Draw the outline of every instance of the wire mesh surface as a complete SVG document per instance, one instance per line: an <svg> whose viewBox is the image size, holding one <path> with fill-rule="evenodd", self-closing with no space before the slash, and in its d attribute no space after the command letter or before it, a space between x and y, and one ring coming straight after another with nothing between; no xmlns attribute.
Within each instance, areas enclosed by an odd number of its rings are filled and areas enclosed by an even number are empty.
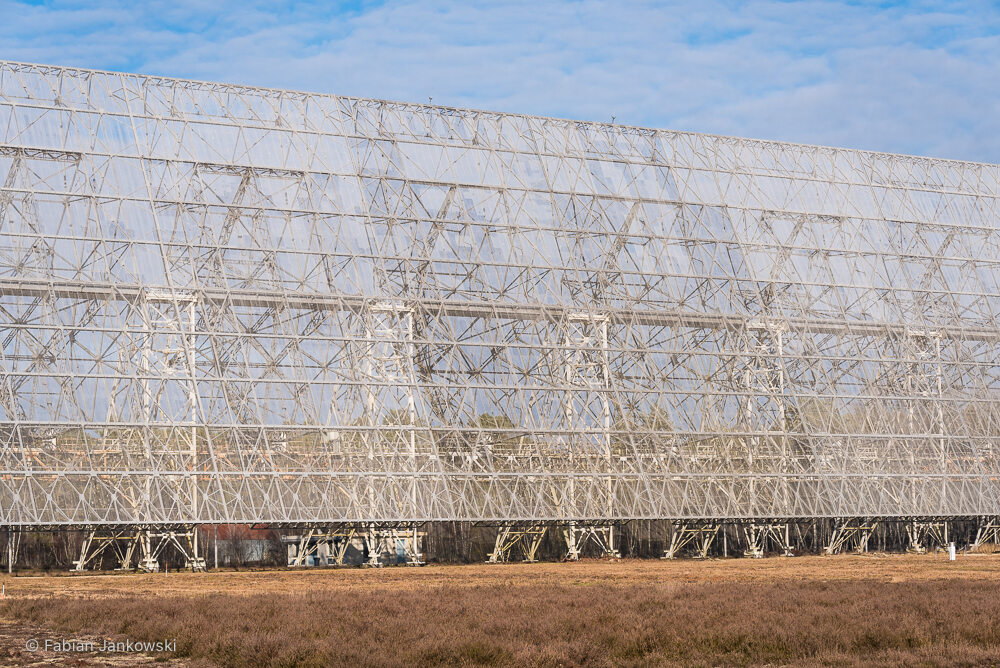
<svg viewBox="0 0 1000 668"><path fill-rule="evenodd" d="M205 522L599 521L650 518L924 517L998 514L1000 239L998 232L998 166L237 86L0 62L0 523L14 525Z"/></svg>

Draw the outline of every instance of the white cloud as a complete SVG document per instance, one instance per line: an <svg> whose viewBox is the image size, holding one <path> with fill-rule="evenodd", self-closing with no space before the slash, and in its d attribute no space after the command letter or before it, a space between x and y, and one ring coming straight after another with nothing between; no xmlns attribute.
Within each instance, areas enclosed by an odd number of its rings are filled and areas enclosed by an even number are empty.
<svg viewBox="0 0 1000 668"><path fill-rule="evenodd" d="M363 7L334 17L319 4L278 10L273 3L252 6L225 0L209 15L201 2L177 2L142 10L130 4L91 9L79 4L29 7L0 0L0 14L10 18L0 28L3 57L340 93L350 95L421 101L432 95L436 103L597 120L616 119L624 123L1000 162L1000 103L995 84L1000 74L1000 12L990 2L939 7L938 3L782 2L775 0L729 3L717 0L664 3L579 1L555 3L401 2Z"/></svg>

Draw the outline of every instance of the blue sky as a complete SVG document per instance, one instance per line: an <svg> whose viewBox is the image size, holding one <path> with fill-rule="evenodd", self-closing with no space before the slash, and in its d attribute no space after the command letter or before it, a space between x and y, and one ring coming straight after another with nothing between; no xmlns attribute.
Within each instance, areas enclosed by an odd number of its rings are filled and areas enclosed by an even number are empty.
<svg viewBox="0 0 1000 668"><path fill-rule="evenodd" d="M1000 2L720 1L710 0L667 2L520 1L504 2L242 2L234 0L177 0L170 2L0 2L0 59L70 65L392 99L509 111L638 125L995 162L1000 162Z"/></svg>

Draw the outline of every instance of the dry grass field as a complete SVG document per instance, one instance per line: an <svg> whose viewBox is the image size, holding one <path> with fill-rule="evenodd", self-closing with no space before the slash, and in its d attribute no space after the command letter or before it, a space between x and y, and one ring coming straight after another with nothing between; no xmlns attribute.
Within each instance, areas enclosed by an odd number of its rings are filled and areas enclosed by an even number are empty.
<svg viewBox="0 0 1000 668"><path fill-rule="evenodd" d="M1000 665L1000 555L968 555L950 563L940 555L874 555L707 561L623 561L334 570L0 577L7 595L0 603L0 660L12 665L45 665L310 666L482 665L603 666L831 665L956 666ZM136 641L177 640L170 652L27 652L28 639L91 639L99 649L105 638Z"/></svg>

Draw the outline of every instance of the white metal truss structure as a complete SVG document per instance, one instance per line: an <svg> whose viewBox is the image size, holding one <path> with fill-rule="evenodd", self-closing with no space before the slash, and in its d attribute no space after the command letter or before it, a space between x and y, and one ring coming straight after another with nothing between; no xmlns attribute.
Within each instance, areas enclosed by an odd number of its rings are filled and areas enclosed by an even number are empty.
<svg viewBox="0 0 1000 668"><path fill-rule="evenodd" d="M778 552L784 556L793 556L789 525L747 523L743 525L744 536L746 541L747 548L744 552L744 556L755 558L762 558L766 555L768 547L772 544L776 547Z"/></svg>
<svg viewBox="0 0 1000 668"><path fill-rule="evenodd" d="M175 548L184 559L185 567L197 571L206 571L205 559L199 555L198 544L198 532L196 528L189 526L177 531L171 530L164 531L140 530L130 527L119 527L102 530L89 530L84 532L79 559L74 561L72 570L80 571L99 566L105 553L114 557L115 570L128 570L133 568L133 556L137 557L134 568L147 572L159 572L161 555L166 548Z"/></svg>
<svg viewBox="0 0 1000 668"><path fill-rule="evenodd" d="M497 534L494 549L487 557L487 563L507 563L520 556L524 562L535 562L539 547L549 527L545 523L526 527L506 526L499 526Z"/></svg>
<svg viewBox="0 0 1000 668"><path fill-rule="evenodd" d="M0 62L0 524L11 527L186 527L202 523L248 523L409 531L420 522L453 520L533 527L558 524L600 538L623 520L663 518L691 528L730 522L775 526L803 518L925 521L1000 515L1000 325L1000 166L34 65Z"/></svg>
<svg viewBox="0 0 1000 668"><path fill-rule="evenodd" d="M675 522L668 547L665 551L663 558L668 559L674 559L678 557L683 549L688 546L693 546L697 558L702 559L708 558L709 552L722 527L717 522L707 521L698 522Z"/></svg>

